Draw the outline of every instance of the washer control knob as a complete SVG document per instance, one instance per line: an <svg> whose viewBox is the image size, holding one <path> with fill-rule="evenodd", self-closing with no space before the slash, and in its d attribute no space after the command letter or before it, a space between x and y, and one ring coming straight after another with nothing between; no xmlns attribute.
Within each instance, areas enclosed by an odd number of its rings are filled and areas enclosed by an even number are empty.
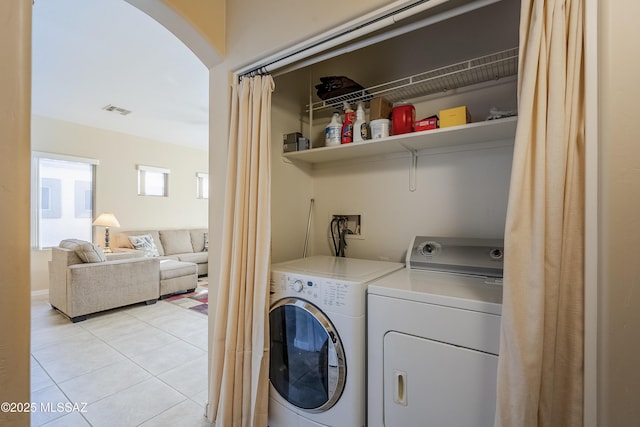
<svg viewBox="0 0 640 427"><path fill-rule="evenodd" d="M304 286L301 280L295 280L293 284L293 290L297 292L301 292L304 287Z"/></svg>

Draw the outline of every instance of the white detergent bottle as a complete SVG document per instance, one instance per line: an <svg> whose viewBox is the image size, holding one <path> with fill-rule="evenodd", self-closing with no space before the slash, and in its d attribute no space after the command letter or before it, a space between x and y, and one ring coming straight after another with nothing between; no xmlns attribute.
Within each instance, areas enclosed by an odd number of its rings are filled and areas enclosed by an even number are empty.
<svg viewBox="0 0 640 427"><path fill-rule="evenodd" d="M334 113L330 122L325 129L325 146L334 146L341 145L342 121L340 117L340 113Z"/></svg>
<svg viewBox="0 0 640 427"><path fill-rule="evenodd" d="M356 119L354 123L353 130L353 142L363 141L368 139L368 130L367 125L365 119L365 114L363 102L359 102L357 107L356 114Z"/></svg>

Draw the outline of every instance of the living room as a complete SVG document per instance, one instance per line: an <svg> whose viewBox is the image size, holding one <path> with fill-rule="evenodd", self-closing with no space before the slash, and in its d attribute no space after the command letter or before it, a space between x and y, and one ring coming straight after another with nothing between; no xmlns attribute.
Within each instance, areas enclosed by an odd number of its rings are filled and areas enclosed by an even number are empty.
<svg viewBox="0 0 640 427"><path fill-rule="evenodd" d="M105 247L105 227L91 224L101 213L113 213L120 226L108 228L115 253L119 233L146 230L208 229L208 70L195 55L161 25L124 1L88 4L80 0L35 4L33 12L33 91L31 126L33 228L31 254L31 401L43 406L67 403L85 406L68 411L42 410L31 413L31 426L57 422L66 425L125 425L173 423L174 417L196 426L203 420L207 392L208 317L195 298L206 298L207 275L199 276L197 291L149 305L139 304L87 316L76 324L52 308L49 296L52 249L62 239L81 238ZM91 169L79 195L78 182L86 179L73 173L67 186L63 178L56 185L41 164L86 165ZM140 177L150 171L163 173L164 190L150 194ZM82 234L76 235L65 223L82 221ZM79 45L70 41L82 39L89 42ZM136 59L143 50L144 60ZM126 70L115 73L120 66Z"/></svg>
<svg viewBox="0 0 640 427"><path fill-rule="evenodd" d="M113 237L121 230L130 231L156 229L207 228L208 198L198 198L196 192L197 174L208 172L207 151L147 139L135 136L40 116L32 116L32 149L37 152L50 153L85 159L96 159L99 163L95 168L95 199L94 218L104 212L112 212L120 223L120 228L111 228L110 233ZM170 171L168 182L168 197L138 196L138 165L161 167ZM46 248L33 248L31 254L31 290L38 295L48 289L48 262L51 258L51 250ZM95 226L93 239L99 245L104 246L105 227Z"/></svg>
<svg viewBox="0 0 640 427"><path fill-rule="evenodd" d="M91 5L75 1L38 4L33 13L33 70L31 148L34 157L55 158L94 164L89 199L83 203L92 207L90 216L94 219L104 212L114 213L121 228L111 228L112 235L119 231L190 228L208 228L208 195L198 191L198 185L208 178L208 70L193 52L157 22L126 2L113 2ZM64 238L80 237L57 233L47 240L47 220L33 220L38 233L32 232L31 273L31 290L37 294L46 292L48 285L48 262L52 257L48 248ZM166 172L166 196L144 195L139 186L140 171L149 167ZM104 247L104 227L90 227L91 218L84 218L84 237ZM54 213L55 221L48 220L57 229L64 229L62 221L74 221L76 215L63 212ZM32 183L32 205L35 210L43 200L37 185ZM145 49L144 60L131 61ZM48 198L59 196L55 191L49 191ZM125 114L121 106L131 111ZM115 104L119 107L104 109Z"/></svg>

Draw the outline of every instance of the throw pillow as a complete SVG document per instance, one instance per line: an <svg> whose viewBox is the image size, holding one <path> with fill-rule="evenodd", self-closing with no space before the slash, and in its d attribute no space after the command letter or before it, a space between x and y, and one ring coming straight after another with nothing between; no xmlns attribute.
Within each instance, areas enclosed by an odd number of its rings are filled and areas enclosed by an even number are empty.
<svg viewBox="0 0 640 427"><path fill-rule="evenodd" d="M128 238L134 248L138 250L142 251L145 257L156 257L160 255L151 235L147 234L146 235L132 236L128 236Z"/></svg>
<svg viewBox="0 0 640 427"><path fill-rule="evenodd" d="M77 239L65 239L60 242L59 245L60 248L69 249L74 249L79 245L87 242L83 240Z"/></svg>
<svg viewBox="0 0 640 427"><path fill-rule="evenodd" d="M89 242L84 242L77 245L74 249L75 252L82 261L86 263L93 263L104 262L106 261L106 257L103 251L100 247L93 243Z"/></svg>
<svg viewBox="0 0 640 427"><path fill-rule="evenodd" d="M208 251L208 232L205 232L204 235L204 247L203 251Z"/></svg>

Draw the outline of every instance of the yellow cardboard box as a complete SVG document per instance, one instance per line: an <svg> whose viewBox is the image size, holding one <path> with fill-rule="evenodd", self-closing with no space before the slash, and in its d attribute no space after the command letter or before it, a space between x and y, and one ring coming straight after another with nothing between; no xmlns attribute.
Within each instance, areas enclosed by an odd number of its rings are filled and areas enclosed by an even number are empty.
<svg viewBox="0 0 640 427"><path fill-rule="evenodd" d="M453 108L439 111L439 120L440 128L455 126L466 124L471 122L471 117L468 110L466 106L461 106Z"/></svg>

